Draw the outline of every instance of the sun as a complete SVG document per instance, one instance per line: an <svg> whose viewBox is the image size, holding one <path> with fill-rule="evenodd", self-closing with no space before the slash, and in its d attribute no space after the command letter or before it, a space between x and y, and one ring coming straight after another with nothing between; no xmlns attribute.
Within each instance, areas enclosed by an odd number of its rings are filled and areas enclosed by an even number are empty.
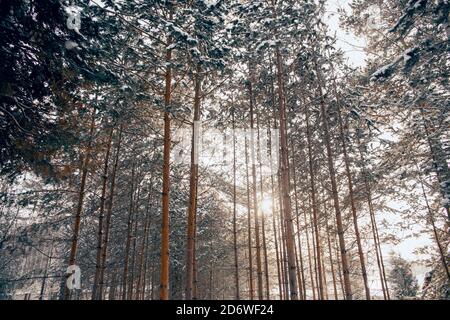
<svg viewBox="0 0 450 320"><path fill-rule="evenodd" d="M264 197L261 202L261 208L262 212L266 214L270 212L272 212L271 211L273 207L272 199L270 198Z"/></svg>

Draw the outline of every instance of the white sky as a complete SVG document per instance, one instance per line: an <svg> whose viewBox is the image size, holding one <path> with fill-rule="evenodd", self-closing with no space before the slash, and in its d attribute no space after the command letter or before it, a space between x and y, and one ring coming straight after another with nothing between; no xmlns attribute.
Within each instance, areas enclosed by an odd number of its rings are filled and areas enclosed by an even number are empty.
<svg viewBox="0 0 450 320"><path fill-rule="evenodd" d="M344 52L349 64L358 67L364 66L366 56L362 49L365 45L364 39L356 37L355 35L347 32L339 27L339 21L338 8L343 9L348 12L350 11L349 4L352 0L327 0L326 5L326 17L329 28L329 32L332 36L336 35L337 39L337 44Z"/></svg>

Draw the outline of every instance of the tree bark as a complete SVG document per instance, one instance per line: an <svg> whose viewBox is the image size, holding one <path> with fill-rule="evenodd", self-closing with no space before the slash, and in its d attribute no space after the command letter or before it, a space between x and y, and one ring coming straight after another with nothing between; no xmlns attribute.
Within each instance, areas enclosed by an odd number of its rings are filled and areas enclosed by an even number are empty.
<svg viewBox="0 0 450 320"><path fill-rule="evenodd" d="M170 47L172 40L169 36L168 43L168 48L166 51L166 61L165 86L164 103L165 107L164 118L164 136L163 159L163 174L162 199L161 252L160 297L161 300L169 300L169 198L170 176L170 160L171 138L171 119L169 110L171 103L172 68L170 64L172 59L172 50ZM173 10L171 7L169 16L169 20L171 20L173 15Z"/></svg>
<svg viewBox="0 0 450 320"><path fill-rule="evenodd" d="M107 255L107 251L109 240L110 227L111 225L112 211L114 196L116 177L117 170L119 161L119 157L121 148L123 125L121 123L119 130L119 133L115 155L114 163L111 175L111 179L109 191L110 192L106 206L105 235L104 233L103 242L101 256L101 265L99 279L99 289L98 287L99 295L99 300L101 300L103 296L104 286L104 277L106 266Z"/></svg>
<svg viewBox="0 0 450 320"><path fill-rule="evenodd" d="M311 196L312 202L313 223L316 239L316 244L318 271L318 286L319 300L323 300L323 286L322 279L321 256L321 251L319 234L318 223L318 211L316 195L316 190L314 168L314 163L312 147L311 136L311 131L309 123L309 110L305 105L306 124L307 128L306 137L307 135L308 155L308 164L310 179Z"/></svg>
<svg viewBox="0 0 450 320"><path fill-rule="evenodd" d="M122 279L122 300L126 300L127 298L128 275L129 271L128 269L129 259L129 253L131 244L133 216L133 212L134 204L133 206L134 196L135 169L134 165L133 163L131 177L130 200L128 216L127 223L127 233L125 250L124 255L124 265Z"/></svg>
<svg viewBox="0 0 450 320"><path fill-rule="evenodd" d="M294 246L294 237L291 205L290 201L289 172L288 154L286 132L286 113L284 101L284 96L283 71L280 51L277 46L276 51L277 79L278 89L278 96L280 131L281 153L281 172L282 182L283 204L286 233L286 246L288 261L289 276L290 296L291 300L298 300L298 292L296 274L296 266Z"/></svg>
<svg viewBox="0 0 450 320"><path fill-rule="evenodd" d="M259 214L257 194L256 167L255 150L254 127L254 119L253 115L254 111L254 98L253 93L252 82L253 81L249 80L248 85L249 92L250 112L250 147L251 151L252 185L253 204L254 214L255 233L256 255L257 278L258 298L259 300L263 300L263 277L261 255L261 244L259 226ZM252 79L252 73L253 71L251 67L249 67L250 71L250 79Z"/></svg>
<svg viewBox="0 0 450 320"><path fill-rule="evenodd" d="M368 173L365 166L365 160L363 155L362 146L360 139L359 132L356 135L362 169L362 173L364 180L364 184L366 191L365 193L369 210L370 219L371 223L372 235L373 235L377 264L379 271L380 279L382 287L383 295L385 300L390 300L390 296L388 287L387 280L381 248L375 215L373 207L370 183L368 179Z"/></svg>
<svg viewBox="0 0 450 320"><path fill-rule="evenodd" d="M332 193L336 217L336 221L341 257L345 294L346 300L352 300L352 291L350 279L348 259L345 241L341 210L339 200L336 178L336 175L333 160L333 155L330 138L329 127L325 105L324 96L322 90L322 76L318 66L316 56L315 58L315 67L318 78L318 87L322 117L323 133L327 155L327 160L332 189Z"/></svg>
<svg viewBox="0 0 450 320"><path fill-rule="evenodd" d="M101 257L103 238L103 227L104 213L106 198L106 193L108 177L108 173L109 159L114 129L110 127L107 143L105 155L104 166L102 178L102 187L100 203L100 211L98 221L98 238L96 254L96 266L94 278L94 283L92 293L92 300L99 300L99 292L98 287L101 270Z"/></svg>
<svg viewBox="0 0 450 320"><path fill-rule="evenodd" d="M233 236L234 258L234 267L235 289L235 299L240 301L239 278L238 258L237 235L237 216L236 199L237 195L236 188L236 148L235 125L235 111L233 106L232 112L233 146Z"/></svg>
<svg viewBox="0 0 450 320"><path fill-rule="evenodd" d="M355 202L354 197L353 184L353 180L350 168L350 164L348 156L346 139L345 137L341 113L340 108L340 100L334 80L333 79L333 83L334 93L336 98L337 104L337 109L339 125L340 135L345 166L345 170L347 178L349 193L353 223L358 251L365 291L365 295L367 300L371 299L366 268L364 253L362 246L357 214Z"/></svg>
<svg viewBox="0 0 450 320"><path fill-rule="evenodd" d="M248 145L247 136L245 136L245 153L246 175L247 201L247 232L248 248L249 254L248 258L249 268L249 296L250 300L254 300L254 292L253 266L252 243L251 220L251 208L250 189L249 172Z"/></svg>
<svg viewBox="0 0 450 320"><path fill-rule="evenodd" d="M191 144L191 157L189 198L188 211L187 234L187 247L186 270L186 276L185 299L190 301L192 298L194 272L193 267L194 263L195 231L195 220L197 204L196 203L196 195L198 180L198 142L199 136L198 125L200 118L201 90L201 69L198 64L196 72L195 79L194 109L193 130Z"/></svg>
<svg viewBox="0 0 450 320"><path fill-rule="evenodd" d="M86 182L90 160L94 129L95 129L95 108L92 113L91 124L90 123L88 146L87 144L86 153L82 166L79 194L78 195L78 201L75 216L74 222L73 233L69 258L68 265L69 266L75 265L76 261L76 256L78 245L81 217L84 201ZM70 290L65 283L64 297L65 301L70 299Z"/></svg>
<svg viewBox="0 0 450 320"><path fill-rule="evenodd" d="M269 273L269 269L267 249L267 245L265 227L265 212L263 212L263 208L261 206L261 221L262 241L264 261L265 288L265 294L268 301L270 298L270 288ZM259 165L260 187L260 202L262 206L264 200L263 197L264 194L263 189L262 160L262 156L261 151L262 153L260 134L260 129L259 114L260 113L256 112L257 124L257 137L258 155Z"/></svg>

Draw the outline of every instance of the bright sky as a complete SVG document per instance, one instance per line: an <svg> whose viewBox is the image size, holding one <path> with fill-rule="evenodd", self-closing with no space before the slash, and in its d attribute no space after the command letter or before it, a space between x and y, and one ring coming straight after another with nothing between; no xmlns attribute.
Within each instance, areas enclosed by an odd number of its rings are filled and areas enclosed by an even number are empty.
<svg viewBox="0 0 450 320"><path fill-rule="evenodd" d="M349 64L357 67L364 66L366 56L362 49L365 45L365 42L363 38L359 38L354 35L343 30L339 25L339 21L338 8L343 9L348 12L350 11L349 4L352 0L327 0L326 5L326 14L327 22L329 26L329 31L332 36L336 35L337 39L337 44L344 52Z"/></svg>

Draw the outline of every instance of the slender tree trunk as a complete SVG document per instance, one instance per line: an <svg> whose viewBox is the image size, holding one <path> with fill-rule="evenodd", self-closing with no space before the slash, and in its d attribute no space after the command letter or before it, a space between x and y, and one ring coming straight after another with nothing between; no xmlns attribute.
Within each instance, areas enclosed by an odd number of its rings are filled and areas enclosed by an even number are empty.
<svg viewBox="0 0 450 320"><path fill-rule="evenodd" d="M322 116L323 134L326 146L328 167L330 173L330 177L336 218L337 231L338 235L343 275L345 294L345 298L348 300L352 300L352 291L347 253L345 241L341 210L339 200L336 178L336 175L333 160L333 155L331 147L329 128L323 92L322 91L322 76L317 65L317 60L315 56L315 67L318 78L318 88L320 99L321 110Z"/></svg>
<svg viewBox="0 0 450 320"><path fill-rule="evenodd" d="M362 246L357 214L356 209L355 201L354 199L353 182L347 150L346 137L345 137L341 113L340 110L340 100L337 91L336 85L333 80L335 95L338 104L337 109L341 142L342 146L342 150L344 158L345 168L348 184L349 193L353 223L355 233L358 252L364 284L366 300L371 300L370 293L370 289L368 284L368 280L365 261L364 252Z"/></svg>
<svg viewBox="0 0 450 320"><path fill-rule="evenodd" d="M326 270L325 264L323 256L323 247L322 245L320 246L321 250L320 253L321 257L322 267L323 285L323 296L325 300L329 300L328 287L327 279ZM321 239L320 236L319 238Z"/></svg>
<svg viewBox="0 0 450 320"><path fill-rule="evenodd" d="M140 221L139 206L140 195L141 189L142 188L138 187L137 192L136 201L135 199L134 220L134 229L132 235L132 247L130 275L127 295L127 299L131 300L132 298L133 300L133 295L135 279L135 271L136 253L137 235L138 237L137 231L138 233L138 221Z"/></svg>
<svg viewBox="0 0 450 320"><path fill-rule="evenodd" d="M299 264L301 279L302 286L299 290L303 293L301 295L303 300L307 300L306 289L306 280L304 270L304 264L302 251L301 234L300 218L300 214L298 215L297 216L297 222L296 224L298 236L297 239L299 251L300 261L300 266Z"/></svg>
<svg viewBox="0 0 450 320"><path fill-rule="evenodd" d="M429 217L433 231L433 234L436 242L443 266L443 267L446 272L447 278L450 282L450 274L443 246L441 244L435 223L434 215L432 210L429 204L422 179L421 179L419 175L419 180L426 205L428 211Z"/></svg>
<svg viewBox="0 0 450 320"><path fill-rule="evenodd" d="M265 212L263 212L263 208L261 206L261 221L262 241L264 261L265 288L265 294L268 301L270 298L270 291L269 274L269 270L267 250L267 245L265 227L266 229L265 222ZM257 137L258 155L259 165L260 187L260 203L262 204L264 200L263 178L262 171L262 151L260 135L260 131L259 112L256 112L257 122Z"/></svg>
<svg viewBox="0 0 450 320"><path fill-rule="evenodd" d="M340 263L337 263L338 271L339 281L341 292L341 293L344 300L346 298L344 284L342 268ZM337 234L335 230L333 230L333 244L336 256L336 261L338 261L342 258L340 258L340 253L339 246L337 238Z"/></svg>
<svg viewBox="0 0 450 320"><path fill-rule="evenodd" d="M279 214L278 216L279 220L278 225L279 229L274 230L274 234L277 235L278 233L279 245L279 257L278 262L280 266L281 293L280 298L282 301L283 299L288 300L289 296L288 282L286 272L286 250L285 252L286 244L284 231L283 214L283 198L281 187L281 178L279 168L280 159L279 148L279 135L276 136L275 147L276 154L279 162L277 168L277 173L276 175L279 205ZM274 129L278 131L277 124L277 112L278 108L276 104L275 85L275 80L272 80L270 90L271 88L272 105L273 111L274 125ZM273 64L271 61L272 57L269 56L270 73L273 75L273 79L277 78L273 70ZM272 169L272 137L271 137L270 143L271 171ZM272 191L273 197L274 199L274 191ZM276 220L274 215L274 220ZM270 121L269 124L270 127ZM272 174L273 177L273 171Z"/></svg>
<svg viewBox="0 0 450 320"><path fill-rule="evenodd" d="M166 52L166 61L165 86L164 103L165 107L164 118L164 136L163 159L163 175L162 198L162 209L161 242L161 263L160 286L160 300L169 300L169 198L170 176L170 160L171 138L171 122L169 110L171 103L172 68L170 64L172 59L172 50L170 47L172 40L170 36L167 42L168 42L168 48ZM169 21L172 19L174 9L170 8Z"/></svg>
<svg viewBox="0 0 450 320"><path fill-rule="evenodd" d="M79 193L74 222L72 242L69 257L68 266L73 266L76 262L76 256L77 252L81 219L81 215L83 210L86 182L91 155L91 151L95 126L95 109L92 114L91 122L89 132L89 137L88 144L86 150L86 154L83 161L82 168ZM70 290L65 284L64 297L65 301L70 299Z"/></svg>
<svg viewBox="0 0 450 320"><path fill-rule="evenodd" d="M275 216L276 216L276 210L275 206L276 202L275 200L274 175L273 169L272 148L272 142L270 128L270 117L269 120L269 127L268 131L269 143L268 142L269 148L269 155L271 178L271 187L272 209L272 224L274 240L275 250L276 255L277 275L279 294L279 299L281 300L283 296L282 285L281 273L280 258L279 247L278 243L277 228Z"/></svg>
<svg viewBox="0 0 450 320"><path fill-rule="evenodd" d="M295 151L293 148L292 153L292 170L293 176L294 200L295 210L297 231L298 255L297 254L297 249L295 250L296 254L296 257L299 256L300 260L299 262L297 257L296 260L298 266L297 270L298 281L299 289L299 295L301 300L306 299L306 288L304 283L305 279L304 277L303 262L303 255L300 237L301 237L301 232L299 219L300 215L298 205L298 201L299 201L298 197L297 178L295 166ZM291 137L291 145L294 146L293 141ZM308 245L308 254L309 252L309 243ZM295 242L294 245L295 248Z"/></svg>
<svg viewBox="0 0 450 320"><path fill-rule="evenodd" d="M286 244L285 229L284 225L283 210L283 198L281 184L281 179L279 169L278 171L277 180L278 200L279 206L278 225L279 229L277 231L279 236L278 237L280 240L281 272L282 278L283 300L289 300L289 285L287 271L287 265Z"/></svg>
<svg viewBox="0 0 450 320"><path fill-rule="evenodd" d="M374 245L375 249L377 264L379 272L380 280L382 288L383 296L385 300L389 300L388 297L386 287L385 285L386 281L384 277L381 265L380 256L380 247L377 240L375 229L375 222L371 211L373 210L369 209L370 217L371 221L372 233L374 241Z"/></svg>
<svg viewBox="0 0 450 320"><path fill-rule="evenodd" d="M237 195L236 188L236 148L235 125L235 112L234 105L232 110L233 142L233 235L234 257L234 262L235 294L235 299L240 301L239 278L238 258L237 235L237 216L236 199Z"/></svg>
<svg viewBox="0 0 450 320"><path fill-rule="evenodd" d="M153 260L152 264L152 268L151 281L151 290L150 294L151 296L151 300L154 300L155 298L155 263Z"/></svg>
<svg viewBox="0 0 450 320"><path fill-rule="evenodd" d="M308 221L306 213L307 209L307 208L303 206L304 231L304 233L306 237L306 246L308 258L308 266L309 270L311 287L312 299L316 301L316 287L314 279L314 274L312 264L309 233L308 230ZM299 230L301 230L301 228L299 224L298 226ZM306 292L306 287L305 290Z"/></svg>
<svg viewBox="0 0 450 320"><path fill-rule="evenodd" d="M250 111L250 142L252 169L252 188L253 200L254 216L255 232L256 254L257 279L258 297L259 300L263 300L263 277L261 255L261 244L259 226L259 212L257 194L256 166L255 146L254 131L254 119L253 115L254 111L254 99L253 92L252 83L253 82L249 81L249 89ZM250 70L250 79L252 79L252 70Z"/></svg>
<svg viewBox="0 0 450 320"><path fill-rule="evenodd" d="M253 271L252 237L251 226L251 207L250 190L249 171L249 167L248 162L249 164L248 153L248 147L247 136L245 136L245 153L246 175L247 199L247 231L248 248L249 254L248 258L249 268L249 277L250 275L249 284L249 290L250 290L249 294L250 300L254 300Z"/></svg>
<svg viewBox="0 0 450 320"><path fill-rule="evenodd" d="M369 212L371 223L372 232L374 240L374 244L375 248L377 263L379 271L383 294L384 298L388 300L390 299L387 284L387 279L385 274L384 267L382 260L382 256L381 247L378 236L376 228L376 222L374 213L373 208L372 201L369 189L368 181L365 181L366 189L366 194L369 208Z"/></svg>
<svg viewBox="0 0 450 320"><path fill-rule="evenodd" d="M111 146L114 129L110 127L107 143L105 155L104 168L102 178L102 187L100 203L100 210L98 222L98 236L96 256L96 267L94 279L94 283L92 293L92 300L99 300L100 297L98 288L100 275L101 271L101 258L103 238L103 225L104 213L106 198L106 193L108 177L108 169Z"/></svg>
<svg viewBox="0 0 450 320"><path fill-rule="evenodd" d="M268 257L267 246L266 235L265 228L266 230L265 223L265 219L266 218L262 217L262 227L263 247L264 264L265 284L265 291L266 299L270 301L270 289L269 270Z"/></svg>
<svg viewBox="0 0 450 320"><path fill-rule="evenodd" d="M104 285L104 276L106 267L107 253L112 214L112 209L114 197L115 185L116 180L116 176L119 160L122 138L123 125L121 124L119 129L119 133L115 155L114 163L111 175L110 192L106 206L105 235L104 233L103 242L101 256L101 265L99 279L99 286L98 290L99 300L101 300L103 295Z"/></svg>
<svg viewBox="0 0 450 320"><path fill-rule="evenodd" d="M378 245L378 249L380 257L381 266L383 275L384 283L388 300L390 300L390 296L388 284L384 261L381 249L381 243L379 237L378 229L377 224L375 218L374 210L373 208L372 201L370 201L369 206L371 213L372 211L373 223L375 228L375 232ZM370 200L372 198L369 192L369 196Z"/></svg>
<svg viewBox="0 0 450 320"><path fill-rule="evenodd" d="M149 270L147 269L150 269L150 285L153 286L154 280L154 267L155 263L153 258L151 263L151 265L149 261L152 256L152 254L154 246L154 241L151 242L151 246L149 243L150 235L150 226L152 222L152 220L150 216L147 238L145 248L145 256L143 280L142 299L145 300L147 299L148 293L147 285L148 281L148 274ZM153 296L149 297L152 301L153 297ZM152 201L152 206L153 204L153 199ZM150 265L150 268L147 267ZM151 288L152 292L153 288Z"/></svg>
<svg viewBox="0 0 450 320"><path fill-rule="evenodd" d="M373 207L370 183L368 179L368 173L365 166L365 161L362 150L362 145L360 140L359 133L357 135L357 140L360 158L362 166L362 174L364 178L364 183L366 191L365 193L367 201L371 223L372 234L374 239L374 243L377 262L384 299L390 300L390 296L387 281L386 273L385 271L383 257L381 249L381 245L379 239L375 214Z"/></svg>
<svg viewBox="0 0 450 320"><path fill-rule="evenodd" d="M132 230L133 216L133 212L134 204L133 206L134 194L135 168L134 164L133 164L131 176L130 199L129 211L128 215L127 224L127 233L125 250L124 255L124 265L122 279L122 300L125 300L127 297L127 291L129 267L129 253L131 244Z"/></svg>
<svg viewBox="0 0 450 320"><path fill-rule="evenodd" d="M314 225L311 207L312 209L310 193L309 195L308 193L308 215L309 223L308 228L309 226L311 234L312 250L313 272L312 276L316 284L315 288L316 296L317 296L319 300L323 300L319 291L318 285L319 281L318 270L318 264L316 248L315 234L314 229Z"/></svg>
<svg viewBox="0 0 450 320"><path fill-rule="evenodd" d="M280 228L278 232L279 232L279 238L281 239L281 243L280 248L281 246L282 261L281 259L282 273L283 285L284 299L288 301L290 297L289 292L288 268L286 248L285 224L285 220L283 216L283 196L281 186L281 179L279 174L277 179L278 185L278 190L280 207L279 222L278 224Z"/></svg>
<svg viewBox="0 0 450 320"><path fill-rule="evenodd" d="M283 204L286 233L286 246L288 261L289 274L290 296L291 300L298 300L298 294L296 274L296 266L294 244L294 238L292 214L290 199L289 174L288 152L287 148L286 127L286 112L284 100L284 96L283 71L280 51L277 46L276 51L277 81L278 87L278 99L280 123L281 160L282 194L283 192Z"/></svg>
<svg viewBox="0 0 450 320"><path fill-rule="evenodd" d="M314 168L314 163L312 146L311 137L311 131L309 123L309 110L305 105L306 124L307 128L306 137L307 135L308 154L308 158L310 182L311 194L312 203L313 223L316 239L316 244L318 271L318 287L319 299L322 300L323 298L323 290L322 275L320 251L320 242L318 226L318 211L316 195L316 190Z"/></svg>
<svg viewBox="0 0 450 320"><path fill-rule="evenodd" d="M137 289L136 298L138 300L143 299L143 295L145 288L146 267L147 259L147 254L148 240L149 236L148 236L150 224L150 208L152 197L152 189L148 193L148 200L146 210L145 222L144 223L143 238L141 244L140 252L139 257L139 261Z"/></svg>
<svg viewBox="0 0 450 320"><path fill-rule="evenodd" d="M297 279L299 290L299 298L300 300L304 300L303 293L301 289L302 287L302 280L300 271L300 267L299 266L296 270L297 272ZM295 252L296 262L297 265L300 266L299 259L300 254L298 253L297 246L294 245Z"/></svg>
<svg viewBox="0 0 450 320"><path fill-rule="evenodd" d="M45 289L46 285L46 281L48 277L48 270L51 264L51 261L53 253L54 243L53 239L52 239L48 257L47 256L46 263L44 273L41 284L40 294L39 296L39 300L44 300Z"/></svg>
<svg viewBox="0 0 450 320"><path fill-rule="evenodd" d="M198 143L199 135L198 126L200 118L201 90L201 69L199 65L197 68L195 78L194 110L194 117L191 150L190 186L190 191L188 208L187 239L186 283L185 292L185 300L192 300L193 282L194 274L193 274L195 238L194 240L195 229L196 203L196 195L198 180Z"/></svg>
<svg viewBox="0 0 450 320"><path fill-rule="evenodd" d="M108 300L115 300L116 296L116 289L117 283L118 273L113 273L112 275L112 279L110 287L108 296Z"/></svg>
<svg viewBox="0 0 450 320"><path fill-rule="evenodd" d="M280 300L282 300L283 296L282 281L281 275L280 256L279 249L277 232L277 228L275 216L275 210L273 210L272 221L274 238L276 255L277 273L277 274L279 293ZM273 203L275 203L275 199L273 197ZM272 184L272 191L273 189L273 182Z"/></svg>
<svg viewBox="0 0 450 320"><path fill-rule="evenodd" d="M322 197L324 205L324 209L323 210L325 218L325 228L327 239L328 250L329 256L329 261L331 270L333 286L334 300L338 300L337 286L336 279L335 271L334 267L333 254L330 237L329 231L327 207L327 201L324 190L322 188L323 192L323 193Z"/></svg>
<svg viewBox="0 0 450 320"><path fill-rule="evenodd" d="M193 284L192 297L193 301L198 299L198 281L197 262L196 256L197 238L197 230L195 227L194 234L194 251L193 270ZM196 214L194 222L194 225L197 225L197 220L198 218ZM196 192L197 197L196 200L196 204L198 201L198 190ZM197 183L197 187L198 189L198 184Z"/></svg>
<svg viewBox="0 0 450 320"><path fill-rule="evenodd" d="M312 253L313 269L313 275L312 275L316 284L315 289L316 295L318 300L321 300L318 286L319 282L318 269L317 256L315 235L313 218L312 211L312 207L310 194L308 192L308 216L309 222L308 227L310 228L311 238Z"/></svg>

